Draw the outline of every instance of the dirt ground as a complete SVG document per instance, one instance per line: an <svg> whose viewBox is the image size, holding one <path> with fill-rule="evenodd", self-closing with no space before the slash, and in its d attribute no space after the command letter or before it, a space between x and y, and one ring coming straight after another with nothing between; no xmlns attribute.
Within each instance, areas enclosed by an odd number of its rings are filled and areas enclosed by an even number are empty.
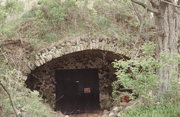
<svg viewBox="0 0 180 117"><path fill-rule="evenodd" d="M79 114L69 115L69 117L101 117L103 113L101 110L100 112L92 113ZM68 117L68 116L67 115L67 117Z"/></svg>

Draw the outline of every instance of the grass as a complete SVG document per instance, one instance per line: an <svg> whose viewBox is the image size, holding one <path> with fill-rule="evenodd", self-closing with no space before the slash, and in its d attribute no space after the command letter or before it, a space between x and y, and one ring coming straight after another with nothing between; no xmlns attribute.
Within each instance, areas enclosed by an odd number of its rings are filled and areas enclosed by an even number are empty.
<svg viewBox="0 0 180 117"><path fill-rule="evenodd" d="M108 37L118 38L120 41L128 43L132 41L133 34L130 34L123 21L128 17L133 17L131 12L129 12L127 5L123 6L122 2L115 1L117 2L110 3L109 0L97 1L95 0L93 10L86 7L86 5L82 7L78 7L77 3L72 0L66 1L60 4L58 0L47 1L49 0L40 0L38 8L36 5L29 11L22 16L17 23L12 23L9 25L4 26L3 33L3 39L20 38L29 42L32 42L32 45L37 49L41 48L67 37L72 37L78 35L86 35L88 34L92 36L99 36L104 35ZM122 15L120 21L116 22L116 14ZM126 15L124 12L119 12L124 9L126 11Z"/></svg>
<svg viewBox="0 0 180 117"><path fill-rule="evenodd" d="M136 23L137 21L132 20L128 20L129 17L133 18L132 13L128 10L129 8L123 4L122 4L115 0L111 5L108 0L98 0L94 4L94 9L96 12L92 12L92 9L88 9L83 6L83 8L78 8L76 4L74 4L74 0L68 0L64 3L59 5L56 0L48 1L50 0L40 0L43 1L37 8L36 6L20 18L7 22L0 23L0 35L2 35L2 40L11 39L22 39L30 43L34 46L35 50L45 47L50 44L59 41L59 40L68 36L69 37L80 35L89 34L94 36L103 35L110 37L118 38L120 41L128 43L134 41L134 37L132 33L129 28L129 25ZM13 94L13 99L16 103L16 107L21 110L33 117L41 117L50 116L51 109L47 106L43 104L38 96L37 92L30 92L25 88L23 83L19 84L18 80L19 76L16 77L7 73L5 74L8 77L6 81L4 81L2 77L0 80L6 82L4 84L12 83L16 83L16 85L9 86L5 85L10 89L10 93ZM0 98L3 103L3 115L7 117L12 113L12 109L10 105L7 97L5 93L0 93ZM1 60L1 55L0 58L0 72L2 76L5 71L10 71L9 67L5 61ZM19 12L21 7L13 2L16 0L12 0L14 5L9 4L8 6L9 12L16 7ZM139 106L138 110L130 110L130 114L136 111L141 111L141 108ZM129 117L133 117L126 113L125 114ZM119 18L115 16L120 15ZM0 88L0 92L3 92ZM48 3L51 2L51 4ZM133 32L136 33L136 31Z"/></svg>
<svg viewBox="0 0 180 117"><path fill-rule="evenodd" d="M125 112L122 113L118 116L121 117L180 117L180 104L154 104L152 105L145 105L134 107Z"/></svg>

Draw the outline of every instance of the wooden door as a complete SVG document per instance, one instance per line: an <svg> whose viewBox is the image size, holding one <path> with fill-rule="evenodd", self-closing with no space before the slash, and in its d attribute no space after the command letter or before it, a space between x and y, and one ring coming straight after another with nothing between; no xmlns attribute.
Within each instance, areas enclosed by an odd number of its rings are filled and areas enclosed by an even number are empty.
<svg viewBox="0 0 180 117"><path fill-rule="evenodd" d="M56 110L60 110L62 113L67 114L81 113L88 112L93 112L100 109L99 100L99 85L98 70L96 69L75 69L73 70L57 70L56 73Z"/></svg>

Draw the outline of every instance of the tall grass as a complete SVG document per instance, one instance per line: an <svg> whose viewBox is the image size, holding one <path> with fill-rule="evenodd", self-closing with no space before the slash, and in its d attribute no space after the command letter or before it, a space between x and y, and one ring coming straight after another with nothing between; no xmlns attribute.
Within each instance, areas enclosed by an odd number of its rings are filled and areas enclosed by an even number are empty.
<svg viewBox="0 0 180 117"><path fill-rule="evenodd" d="M136 107L132 108L125 112L119 114L119 117L180 117L180 104L154 104L152 105L143 105Z"/></svg>

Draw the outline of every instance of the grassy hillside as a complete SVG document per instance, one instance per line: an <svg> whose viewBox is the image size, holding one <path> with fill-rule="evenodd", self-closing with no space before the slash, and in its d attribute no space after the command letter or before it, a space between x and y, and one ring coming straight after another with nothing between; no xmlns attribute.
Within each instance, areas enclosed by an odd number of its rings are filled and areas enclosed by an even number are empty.
<svg viewBox="0 0 180 117"><path fill-rule="evenodd" d="M36 0L27 2L28 0L24 2L19 0L4 0L0 2L0 44L5 40L14 40L19 39L30 43L36 51L60 40L65 39L84 36L91 37L110 37L117 38L119 42L124 44L124 48L130 49L138 53L140 48L144 43L155 40L155 27L152 18L152 14L143 9L139 8L140 12L136 12L137 6L133 6L131 2L127 0ZM24 86L25 78L20 71L14 69L12 65L12 61L8 61L2 49L0 47L0 82L5 85L15 105L17 114L20 115L30 117L52 117L57 115L48 107L50 106L44 104L39 96L38 92L32 92ZM171 102L171 106L167 104L157 105L140 106L130 109L130 111L122 111L121 115L124 117L140 117L139 115L143 112L145 117L151 117L151 113L155 113L152 117L179 117L179 105L175 105ZM8 117L14 114L9 98L6 92L0 87L0 117ZM140 19L143 18L143 21Z"/></svg>
<svg viewBox="0 0 180 117"><path fill-rule="evenodd" d="M23 16L14 18L11 14L6 17L11 17L3 20L3 23L1 33L1 39L22 39L31 43L36 47L39 48L43 47L49 44L68 37L74 37L83 35L92 36L105 36L118 38L121 43L124 42L126 43L138 41L139 29L140 23L137 18L132 6L129 2L123 1L100 0L88 1L78 1L72 0L64 1L54 0L50 1L46 0L39 0L36 4L32 4L33 6L31 10L27 10L27 12L21 11L24 8L20 8L24 5L18 5L21 3L11 4L17 9L16 13L21 14ZM146 24L148 30L153 27L153 22L147 20ZM12 20L5 20L10 19Z"/></svg>

